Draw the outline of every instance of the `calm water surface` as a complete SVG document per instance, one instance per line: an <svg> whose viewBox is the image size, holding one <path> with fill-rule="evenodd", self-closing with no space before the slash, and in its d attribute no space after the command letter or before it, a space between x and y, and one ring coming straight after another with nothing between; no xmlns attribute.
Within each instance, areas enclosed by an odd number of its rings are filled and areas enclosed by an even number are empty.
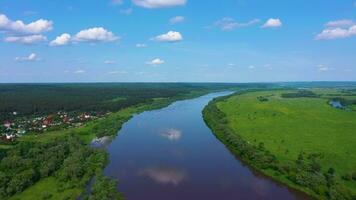
<svg viewBox="0 0 356 200"><path fill-rule="evenodd" d="M265 177L259 175L244 165L230 153L227 149L213 134L203 121L201 112L205 105L215 97L228 94L226 93L215 93L189 100L179 101L163 109L145 112L135 116L125 124L108 148L110 156L110 163L105 170L106 175L116 178L120 181L119 190L125 195L128 200L140 200L144 199L155 200L192 199L196 200L201 199L207 200L212 199L281 199L285 200L294 199L307 199L307 197L278 184Z"/></svg>

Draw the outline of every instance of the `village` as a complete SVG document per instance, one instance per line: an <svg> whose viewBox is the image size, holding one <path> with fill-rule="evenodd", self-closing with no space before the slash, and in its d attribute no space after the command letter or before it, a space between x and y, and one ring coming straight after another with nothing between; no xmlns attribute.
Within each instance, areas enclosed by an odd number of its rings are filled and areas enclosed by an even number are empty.
<svg viewBox="0 0 356 200"><path fill-rule="evenodd" d="M64 111L59 111L56 113L43 116L27 116L17 117L19 114L15 111L11 113L14 117L13 120L5 120L0 128L0 142L7 143L14 142L18 138L25 134L32 133L36 133L40 134L49 131L59 130L65 128L69 128L82 126L87 122L102 117L110 113L96 112L89 112L81 113L73 112L69 113Z"/></svg>

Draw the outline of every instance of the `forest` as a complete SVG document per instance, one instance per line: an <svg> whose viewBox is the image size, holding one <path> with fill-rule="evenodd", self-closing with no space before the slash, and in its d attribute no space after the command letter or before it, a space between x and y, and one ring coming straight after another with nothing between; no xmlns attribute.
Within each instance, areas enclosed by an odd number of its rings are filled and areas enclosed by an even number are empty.
<svg viewBox="0 0 356 200"><path fill-rule="evenodd" d="M114 112L126 107L139 103L143 103L155 98L166 98L184 94L193 91L210 91L235 87L243 88L252 87L266 87L269 85L263 84L231 84L223 83L219 84L187 83L86 83L88 84L80 83L76 84L0 84L0 121L8 120L17 117L32 115L50 114L59 111L65 111L69 112L73 111L88 112L96 111L99 112ZM18 114L16 116L12 115L14 111Z"/></svg>

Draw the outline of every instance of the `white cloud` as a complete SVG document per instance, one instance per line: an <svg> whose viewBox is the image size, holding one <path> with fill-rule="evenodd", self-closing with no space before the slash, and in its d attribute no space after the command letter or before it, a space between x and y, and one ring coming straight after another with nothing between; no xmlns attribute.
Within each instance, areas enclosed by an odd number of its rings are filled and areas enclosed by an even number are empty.
<svg viewBox="0 0 356 200"><path fill-rule="evenodd" d="M151 65L160 65L165 63L165 61L160 59L161 58L157 58L155 59L154 59L150 61L146 62L146 64Z"/></svg>
<svg viewBox="0 0 356 200"><path fill-rule="evenodd" d="M175 24L183 22L185 19L185 17L183 16L176 16L170 19L170 24Z"/></svg>
<svg viewBox="0 0 356 200"><path fill-rule="evenodd" d="M78 74L82 74L86 72L83 70L77 70L72 73Z"/></svg>
<svg viewBox="0 0 356 200"><path fill-rule="evenodd" d="M262 28L266 28L281 27L282 25L282 23L280 19L276 18L277 19L271 18L267 20L264 24L263 26L262 24Z"/></svg>
<svg viewBox="0 0 356 200"><path fill-rule="evenodd" d="M356 25L354 25L347 28L337 27L328 27L325 29L314 38L317 40L325 40L338 39L350 37L356 35Z"/></svg>
<svg viewBox="0 0 356 200"><path fill-rule="evenodd" d="M13 33L28 34L37 34L52 30L53 28L53 22L48 20L40 19L36 21L26 24L23 21L19 20L13 21L3 14L0 14L0 31L4 31Z"/></svg>
<svg viewBox="0 0 356 200"><path fill-rule="evenodd" d="M356 24L353 20L347 19L342 19L340 20L332 21L328 22L325 24L326 28L314 38L317 40L327 40L345 38L350 37L356 35Z"/></svg>
<svg viewBox="0 0 356 200"><path fill-rule="evenodd" d="M112 64L116 64L116 61L111 60L107 60L103 62L105 63L103 64L108 64L108 65Z"/></svg>
<svg viewBox="0 0 356 200"><path fill-rule="evenodd" d="M251 69L255 69L255 66L253 65L251 65L247 68Z"/></svg>
<svg viewBox="0 0 356 200"><path fill-rule="evenodd" d="M172 7L177 6L181 6L186 4L187 0L132 0L133 3L138 6L151 9L158 8Z"/></svg>
<svg viewBox="0 0 356 200"><path fill-rule="evenodd" d="M49 45L52 46L61 46L66 45L72 42L89 42L93 43L98 42L112 42L121 39L117 36L116 36L111 32L101 27L93 27L95 28L91 28L83 30L82 30L72 37L69 33L64 33L52 41L51 41Z"/></svg>
<svg viewBox="0 0 356 200"><path fill-rule="evenodd" d="M22 61L20 62L25 61L35 61L39 60L39 59L35 53L31 53L29 56L23 57L17 57L16 56L15 61Z"/></svg>
<svg viewBox="0 0 356 200"><path fill-rule="evenodd" d="M5 38L4 41L6 42L17 43L28 44L32 44L47 41L47 38L45 36L41 35L31 35L27 36L10 36Z"/></svg>
<svg viewBox="0 0 356 200"><path fill-rule="evenodd" d="M183 40L183 39L182 35L178 32L172 31L170 31L165 34L160 35L156 36L153 40L160 42L177 42Z"/></svg>
<svg viewBox="0 0 356 200"><path fill-rule="evenodd" d="M141 43L136 44L136 47L139 48L143 48L147 47L147 44Z"/></svg>
<svg viewBox="0 0 356 200"><path fill-rule="evenodd" d="M93 27L95 28L91 28L83 30L79 32L75 35L73 39L74 41L83 42L110 42L115 41L119 39L119 37L114 35L113 33L101 27Z"/></svg>
<svg viewBox="0 0 356 200"><path fill-rule="evenodd" d="M52 41L51 41L49 45L52 46L61 46L69 44L71 40L71 36L67 33L65 33L57 37Z"/></svg>
<svg viewBox="0 0 356 200"><path fill-rule="evenodd" d="M221 19L215 22L214 21L214 26L218 27L219 28L224 31L228 31L233 30L237 28L240 28L250 26L260 22L260 20L258 19L254 19L244 23L237 22L235 19L229 17L225 17Z"/></svg>
<svg viewBox="0 0 356 200"><path fill-rule="evenodd" d="M354 20L346 19L341 19L343 20L330 21L325 24L326 27L349 27L355 24L353 21Z"/></svg>

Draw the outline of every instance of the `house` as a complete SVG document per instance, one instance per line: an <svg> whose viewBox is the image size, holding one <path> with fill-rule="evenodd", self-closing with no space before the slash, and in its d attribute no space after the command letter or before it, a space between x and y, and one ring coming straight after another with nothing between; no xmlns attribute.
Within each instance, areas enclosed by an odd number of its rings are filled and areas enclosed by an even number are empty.
<svg viewBox="0 0 356 200"><path fill-rule="evenodd" d="M43 120L42 125L43 128L47 127L48 126L53 123L53 119L54 117L55 116L51 115L47 117ZM45 127L43 127L44 125Z"/></svg>
<svg viewBox="0 0 356 200"><path fill-rule="evenodd" d="M14 134L6 134L5 137L6 140L9 141L14 141L16 137L16 135Z"/></svg>
<svg viewBox="0 0 356 200"><path fill-rule="evenodd" d="M10 129L12 124L11 121L5 121L3 125L4 125L5 128Z"/></svg>

